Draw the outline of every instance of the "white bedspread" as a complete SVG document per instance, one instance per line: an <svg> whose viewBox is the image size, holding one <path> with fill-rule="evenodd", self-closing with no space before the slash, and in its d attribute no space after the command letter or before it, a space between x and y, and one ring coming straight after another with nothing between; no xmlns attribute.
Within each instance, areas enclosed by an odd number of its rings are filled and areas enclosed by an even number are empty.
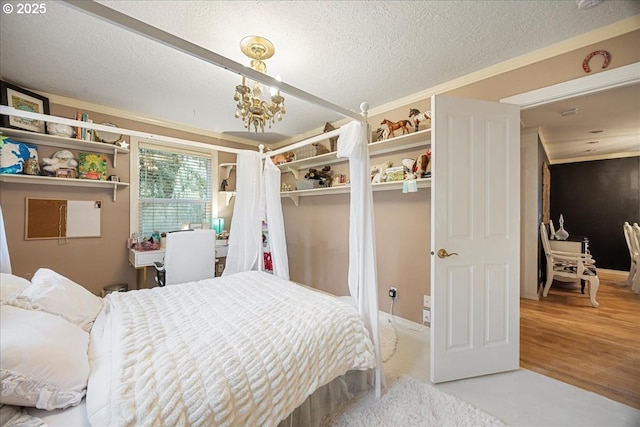
<svg viewBox="0 0 640 427"><path fill-rule="evenodd" d="M373 368L375 364L373 347L363 323L354 308L334 298L260 272L248 272L198 282L124 293L111 293L105 299L105 309L94 326L90 351L92 370L87 395L87 410L92 425L181 426L274 426L297 407L316 389L349 370Z"/></svg>

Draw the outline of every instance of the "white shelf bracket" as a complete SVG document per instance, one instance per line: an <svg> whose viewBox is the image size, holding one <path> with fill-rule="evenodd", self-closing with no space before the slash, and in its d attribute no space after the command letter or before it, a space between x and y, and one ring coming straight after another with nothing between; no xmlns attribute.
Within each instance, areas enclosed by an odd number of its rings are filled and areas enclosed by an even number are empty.
<svg viewBox="0 0 640 427"><path fill-rule="evenodd" d="M287 194L287 198L288 196L293 202L296 207L300 206L299 205L299 195Z"/></svg>
<svg viewBox="0 0 640 427"><path fill-rule="evenodd" d="M114 148L113 157L113 167L116 168L117 166L117 155L118 151L117 148Z"/></svg>
<svg viewBox="0 0 640 427"><path fill-rule="evenodd" d="M113 186L113 202L116 202L116 197L117 189L118 185L114 183ZM115 162L115 156L114 158L114 164Z"/></svg>
<svg viewBox="0 0 640 427"><path fill-rule="evenodd" d="M225 194L225 198L226 206L229 206L231 199L235 196L235 192L228 192Z"/></svg>
<svg viewBox="0 0 640 427"><path fill-rule="evenodd" d="M226 173L226 179L228 180L230 176L232 169L233 171L234 164L227 164L222 167L225 169Z"/></svg>
<svg viewBox="0 0 640 427"><path fill-rule="evenodd" d="M292 173L295 179L298 180L299 178L299 171L296 169L290 168L292 167L287 167L287 170Z"/></svg>

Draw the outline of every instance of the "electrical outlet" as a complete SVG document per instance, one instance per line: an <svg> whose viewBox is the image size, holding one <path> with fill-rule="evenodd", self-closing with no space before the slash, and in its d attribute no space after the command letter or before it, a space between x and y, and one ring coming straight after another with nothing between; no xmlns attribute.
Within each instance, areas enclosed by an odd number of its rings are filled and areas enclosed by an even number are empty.
<svg viewBox="0 0 640 427"><path fill-rule="evenodd" d="M431 314L430 310L426 309L423 309L423 323L430 323L431 321Z"/></svg>
<svg viewBox="0 0 640 427"><path fill-rule="evenodd" d="M397 289L395 287L391 287L388 294L390 298L395 299L397 296Z"/></svg>
<svg viewBox="0 0 640 427"><path fill-rule="evenodd" d="M431 306L431 300L430 295L424 295L423 298L423 307L428 308L432 307Z"/></svg>

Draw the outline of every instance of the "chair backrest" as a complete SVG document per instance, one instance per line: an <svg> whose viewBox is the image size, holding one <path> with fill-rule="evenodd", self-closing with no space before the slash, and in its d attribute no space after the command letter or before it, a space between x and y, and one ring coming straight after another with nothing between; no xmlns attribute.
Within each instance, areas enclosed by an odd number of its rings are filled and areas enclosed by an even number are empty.
<svg viewBox="0 0 640 427"><path fill-rule="evenodd" d="M215 256L216 234L214 230L207 229L205 230L192 230L168 233L166 237L166 246L164 262L164 267L166 271L166 285L181 283L215 277Z"/></svg>
<svg viewBox="0 0 640 427"><path fill-rule="evenodd" d="M630 238L632 251L633 252L632 256L636 257L640 257L640 226L636 223L635 222L631 228Z"/></svg>
<svg viewBox="0 0 640 427"><path fill-rule="evenodd" d="M540 223L540 235L544 251L546 256L549 256L551 250L549 240L549 236L548 231L544 223Z"/></svg>
<svg viewBox="0 0 640 427"><path fill-rule="evenodd" d="M550 218L549 223L549 232L548 237L549 235L552 240L553 238L554 240L556 231L552 220Z"/></svg>
<svg viewBox="0 0 640 427"><path fill-rule="evenodd" d="M624 235L630 255L633 257L633 254L635 250L635 246L634 231L631 225L627 222L626 221L623 225L623 229Z"/></svg>

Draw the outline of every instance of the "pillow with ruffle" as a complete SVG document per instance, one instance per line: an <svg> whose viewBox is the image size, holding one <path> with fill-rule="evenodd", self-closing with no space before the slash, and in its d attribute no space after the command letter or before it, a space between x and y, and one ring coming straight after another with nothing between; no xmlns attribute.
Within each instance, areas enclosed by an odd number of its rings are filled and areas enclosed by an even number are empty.
<svg viewBox="0 0 640 427"><path fill-rule="evenodd" d="M4 301L8 299L12 296L21 292L28 287L30 283L27 279L8 273L0 273L0 301Z"/></svg>
<svg viewBox="0 0 640 427"><path fill-rule="evenodd" d="M79 404L85 395L90 370L88 356L89 334L61 317L40 311L26 310L8 305L0 305L0 312L0 403L6 405L29 406L47 410L62 409Z"/></svg>
<svg viewBox="0 0 640 427"><path fill-rule="evenodd" d="M82 286L50 269L41 268L36 271L31 281L31 285L15 296L7 300L7 304L30 310L38 310L57 315L80 327L85 331L89 332L93 323L103 306L102 298L95 295Z"/></svg>

